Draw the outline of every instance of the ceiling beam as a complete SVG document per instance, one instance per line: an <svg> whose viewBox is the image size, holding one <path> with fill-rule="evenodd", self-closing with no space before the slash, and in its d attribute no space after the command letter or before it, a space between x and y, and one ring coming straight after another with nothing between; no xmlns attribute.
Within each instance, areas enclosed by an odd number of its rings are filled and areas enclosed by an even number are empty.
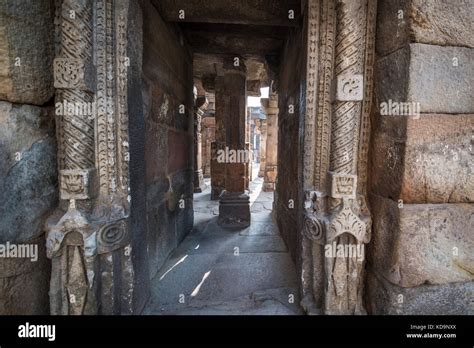
<svg viewBox="0 0 474 348"><path fill-rule="evenodd" d="M174 22L218 23L254 25L287 26L298 26L301 18L301 0L184 0L152 0L153 4L157 7L164 20Z"/></svg>

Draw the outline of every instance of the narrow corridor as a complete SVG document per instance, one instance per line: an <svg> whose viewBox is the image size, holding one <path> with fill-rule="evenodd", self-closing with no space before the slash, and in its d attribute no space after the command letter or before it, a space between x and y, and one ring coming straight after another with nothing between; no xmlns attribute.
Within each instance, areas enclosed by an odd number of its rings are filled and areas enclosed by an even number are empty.
<svg viewBox="0 0 474 348"><path fill-rule="evenodd" d="M272 208L273 192L261 192L263 178L254 175L250 187L250 196L252 219L251 226L241 231L226 231L217 225L219 202L210 200L210 182L206 180L207 188L201 193L194 195L194 228L168 260L152 281L152 295L144 314L224 315L229 314L256 315L284 315L301 314L298 297L296 271L287 249L272 218Z"/></svg>

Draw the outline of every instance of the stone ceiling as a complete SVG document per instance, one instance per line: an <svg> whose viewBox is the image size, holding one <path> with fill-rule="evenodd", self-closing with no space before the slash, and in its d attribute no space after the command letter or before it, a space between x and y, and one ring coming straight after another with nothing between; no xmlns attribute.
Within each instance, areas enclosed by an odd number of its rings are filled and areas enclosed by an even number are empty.
<svg viewBox="0 0 474 348"><path fill-rule="evenodd" d="M274 79L278 68L278 58L283 47L285 39L290 28L301 24L301 0L152 0L153 4L157 7L165 21L177 23L185 36L186 40L194 54L194 75L196 80L203 79L202 86L198 86L198 90L203 87L208 92L213 92L212 77L216 75L222 67L223 57L228 54L243 57L247 68L248 90L248 95L260 96L259 88L269 86ZM294 18L289 19L289 10L294 14Z"/></svg>

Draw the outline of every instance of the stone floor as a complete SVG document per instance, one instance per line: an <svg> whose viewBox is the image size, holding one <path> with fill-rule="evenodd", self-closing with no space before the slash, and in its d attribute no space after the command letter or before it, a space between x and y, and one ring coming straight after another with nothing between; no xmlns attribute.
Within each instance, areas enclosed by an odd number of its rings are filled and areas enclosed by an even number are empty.
<svg viewBox="0 0 474 348"><path fill-rule="evenodd" d="M157 275L152 281L152 295L144 314L193 315L284 315L301 314L298 297L296 271L287 249L272 219L272 210L273 193L261 192L263 179L257 177L258 167L254 168L255 178L250 187L252 222L249 228L235 232L226 231L217 226L218 201L210 201L209 180L205 181L208 187L204 192L194 195L195 226L193 230L171 256Z"/></svg>

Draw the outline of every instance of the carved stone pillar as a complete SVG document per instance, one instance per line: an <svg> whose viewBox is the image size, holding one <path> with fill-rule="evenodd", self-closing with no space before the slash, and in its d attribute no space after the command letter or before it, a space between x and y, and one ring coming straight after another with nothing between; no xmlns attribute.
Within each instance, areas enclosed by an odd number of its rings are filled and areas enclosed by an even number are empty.
<svg viewBox="0 0 474 348"><path fill-rule="evenodd" d="M260 161L258 177L264 177L265 173L266 155L267 130L267 121L261 118L260 123L260 151L259 149L260 155Z"/></svg>
<svg viewBox="0 0 474 348"><path fill-rule="evenodd" d="M51 314L67 315L132 313L133 272L128 224L128 159L127 68L127 21L128 1L115 2L110 0L85 1L57 0L56 5L56 58L54 62L54 83L56 90L56 102L72 104L71 112L57 115L58 161L60 172L60 208L47 220L47 254L52 260L50 291Z"/></svg>
<svg viewBox="0 0 474 348"><path fill-rule="evenodd" d="M194 119L194 184L194 192L197 193L202 192L205 188L202 166L202 138L201 127L202 117L208 104L206 96L198 96L195 102Z"/></svg>
<svg viewBox="0 0 474 348"><path fill-rule="evenodd" d="M275 190L275 187L277 175L277 163L278 141L278 97L275 93L266 98L262 98L261 102L267 118L266 150L265 165L264 178L263 191L267 192L271 192Z"/></svg>
<svg viewBox="0 0 474 348"><path fill-rule="evenodd" d="M366 161L369 136L369 115L372 96L371 92L376 0L309 0L308 6L307 57L307 90L304 142L304 187L306 194L306 214L304 219L302 249L302 276L303 306L308 313L343 314L365 314L363 299L365 252L365 245L370 241L371 225L370 213L365 202L366 172Z"/></svg>
<svg viewBox="0 0 474 348"><path fill-rule="evenodd" d="M224 228L237 229L244 228L250 225L250 216L249 197L246 191L246 187L245 166L249 159L245 146L246 118L246 69L241 58L239 66L234 66L235 58L224 61L223 74L223 87L220 91L216 89L216 109L222 107L224 112L224 119L226 134L226 143L225 154L222 158L225 162L225 188L220 197L218 224Z"/></svg>

